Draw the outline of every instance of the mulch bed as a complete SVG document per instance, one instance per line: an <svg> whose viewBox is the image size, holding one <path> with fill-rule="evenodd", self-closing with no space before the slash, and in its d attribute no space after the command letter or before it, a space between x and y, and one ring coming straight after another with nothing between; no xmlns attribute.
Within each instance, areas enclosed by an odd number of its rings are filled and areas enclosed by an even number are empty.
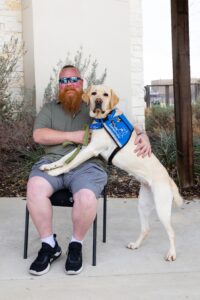
<svg viewBox="0 0 200 300"><path fill-rule="evenodd" d="M22 176L20 170L22 162L23 161L19 161L19 157L15 158L14 156L10 156L6 159L3 155L1 155L0 166L0 197L25 197L26 193L26 180L27 176ZM108 167L109 180L107 187L107 193L109 197L124 198L133 198L138 197L140 183L130 176L125 172L113 166ZM180 193L185 199L190 200L196 198L200 198L200 185L196 182L193 187L186 189Z"/></svg>

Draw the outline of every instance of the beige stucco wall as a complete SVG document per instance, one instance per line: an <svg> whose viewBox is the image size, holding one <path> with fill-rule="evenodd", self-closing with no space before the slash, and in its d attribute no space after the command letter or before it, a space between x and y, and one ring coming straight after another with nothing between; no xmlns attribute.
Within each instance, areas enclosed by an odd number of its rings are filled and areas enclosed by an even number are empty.
<svg viewBox="0 0 200 300"><path fill-rule="evenodd" d="M22 7L20 0L0 0L0 10L3 6L15 23L11 25L6 16L4 19L7 23L7 29L10 25L19 35L22 31L27 53L24 58L24 75L25 87L29 89L35 88L37 110L41 108L45 88L49 82L50 77L59 60L65 60L68 52L70 52L72 58L81 45L86 58L91 54L93 59L96 58L99 64L98 70L100 75L106 67L107 73L106 84L114 89L121 99L121 108L128 114L129 118L135 122L143 124L144 119L143 80L142 39L142 13L141 0L73 0L22 0ZM0 21L0 29L5 26ZM6 30L4 34L6 37Z"/></svg>
<svg viewBox="0 0 200 300"><path fill-rule="evenodd" d="M35 105L36 105L35 90L35 72L34 51L34 45L33 30L33 26L32 5L32 1L30 0L22 0L22 19L23 29L22 33L24 42L25 42L26 54L24 57L24 82L26 89L30 91L30 95L32 90L32 98Z"/></svg>
<svg viewBox="0 0 200 300"><path fill-rule="evenodd" d="M79 0L72 1L68 0L61 0L57 1L53 0L31 0L32 4L33 40L34 63L35 69L35 79L37 106L38 110L42 103L44 89L47 85L53 69L60 59L64 60L69 52L74 55L82 44L85 56L91 54L93 58L97 58L99 65L99 73L102 73L105 67L108 73L106 84L111 85L124 100L130 99L131 92L130 87L130 51L129 28L129 20L127 16L129 13L129 8L128 1L104 0L100 1L88 0L83 1ZM27 31L26 23L25 22L22 30ZM27 40L26 43L29 48Z"/></svg>

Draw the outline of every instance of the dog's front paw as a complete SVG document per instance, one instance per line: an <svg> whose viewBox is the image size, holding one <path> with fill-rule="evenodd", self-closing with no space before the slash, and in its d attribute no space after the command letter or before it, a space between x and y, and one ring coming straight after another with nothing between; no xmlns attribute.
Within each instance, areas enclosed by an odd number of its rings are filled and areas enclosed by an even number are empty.
<svg viewBox="0 0 200 300"><path fill-rule="evenodd" d="M56 168L55 164L53 163L49 164L45 164L39 167L40 170L42 171L46 171Z"/></svg>
<svg viewBox="0 0 200 300"><path fill-rule="evenodd" d="M176 253L171 251L169 251L166 256L165 259L167 261L175 261L176 259Z"/></svg>
<svg viewBox="0 0 200 300"><path fill-rule="evenodd" d="M48 170L46 168L46 166L47 166L49 165L44 165L46 164L42 165L38 168L42 171Z"/></svg>
<svg viewBox="0 0 200 300"><path fill-rule="evenodd" d="M133 249L131 250L138 249L139 245L138 244L134 242L130 242L127 246L128 249Z"/></svg>
<svg viewBox="0 0 200 300"><path fill-rule="evenodd" d="M51 176L57 176L63 173L64 172L57 170L59 169L52 169L54 170L50 170L46 171L47 174Z"/></svg>

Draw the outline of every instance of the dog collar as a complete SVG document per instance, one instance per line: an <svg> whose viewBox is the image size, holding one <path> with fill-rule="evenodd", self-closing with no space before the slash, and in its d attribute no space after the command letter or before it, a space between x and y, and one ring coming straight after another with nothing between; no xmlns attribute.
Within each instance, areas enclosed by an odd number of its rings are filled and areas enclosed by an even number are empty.
<svg viewBox="0 0 200 300"><path fill-rule="evenodd" d="M89 128L93 130L94 129L99 129L103 128L103 119L94 119L92 124L90 124Z"/></svg>
<svg viewBox="0 0 200 300"><path fill-rule="evenodd" d="M107 117L103 119L100 119L94 118L93 122L90 126L90 129L100 129L104 127L105 122L112 120L116 112L116 109L112 111L107 115Z"/></svg>
<svg viewBox="0 0 200 300"><path fill-rule="evenodd" d="M131 135L134 128L130 122L127 119L124 114L118 115L116 115L117 109L113 109L108 115L105 119L94 119L94 122L90 125L90 129L98 129L105 128L105 129L109 134L115 142L117 146L121 148L124 147L130 138Z"/></svg>

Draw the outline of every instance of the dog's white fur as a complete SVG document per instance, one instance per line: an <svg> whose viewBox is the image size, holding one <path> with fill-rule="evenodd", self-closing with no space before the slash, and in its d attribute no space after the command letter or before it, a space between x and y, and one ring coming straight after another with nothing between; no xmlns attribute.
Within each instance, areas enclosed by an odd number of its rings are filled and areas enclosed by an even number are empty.
<svg viewBox="0 0 200 300"><path fill-rule="evenodd" d="M165 168L153 154L149 157L147 156L143 158L134 153L135 148L134 141L136 137L135 131L133 131L131 138L124 148L123 148L114 156L112 163L132 175L141 182L141 187L139 195L139 202L138 207L141 224L141 232L137 240L128 244L128 248L132 249L136 249L140 246L142 242L147 236L149 232L149 225L148 218L155 203L155 205L158 216L160 220L163 224L168 234L170 245L169 250L165 258L168 261L173 261L176 259L175 238L175 234L171 224L171 210L173 198L178 207L182 204L182 199L174 182L169 176ZM108 160L116 145L108 133L103 129L93 130L91 140L88 146L82 149L78 155L69 164L65 164L66 159L73 154L72 152L59 160L50 164L43 165L40 169L46 171L50 175L55 176L68 172L90 158L100 154L104 159ZM88 91L88 92L83 95L83 99L90 105L90 116L97 118L105 118L111 110L115 107L119 100L115 93L110 88L103 86L91 86ZM101 108L95 106L97 102L100 102Z"/></svg>

